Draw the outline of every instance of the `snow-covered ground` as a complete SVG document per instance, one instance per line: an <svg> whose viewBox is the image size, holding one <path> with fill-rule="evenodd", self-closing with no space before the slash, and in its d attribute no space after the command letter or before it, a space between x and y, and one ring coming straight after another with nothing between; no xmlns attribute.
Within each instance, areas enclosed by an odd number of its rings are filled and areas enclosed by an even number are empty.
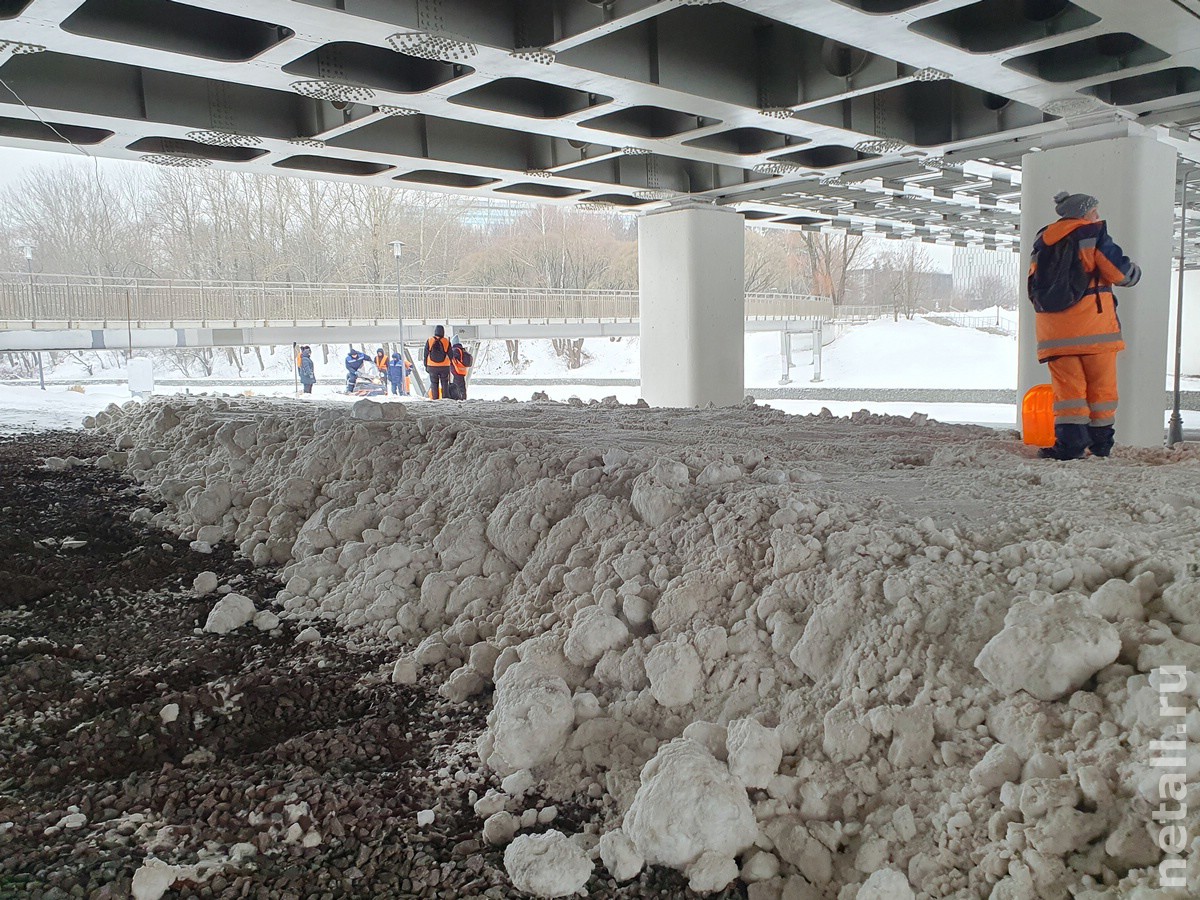
<svg viewBox="0 0 1200 900"><path fill-rule="evenodd" d="M476 803L480 839L501 847L514 886L536 896L570 896L601 868L620 881L653 864L679 869L702 894L741 879L756 899L1183 900L1200 881L1200 805L1180 803L1200 767L1200 450L1118 450L1109 461L1043 462L1002 431L866 415L796 417L758 406L689 411L544 403L388 404L171 398L101 414L97 423L116 448L101 459L158 492L168 505L152 522L205 544L228 541L256 563L282 565L277 614L298 619L315 641L336 621L363 645L392 650L384 672L403 685L426 676L452 701L494 693L477 760L502 783ZM592 798L592 818L538 834L537 798L566 805ZM1165 852L1157 808L1177 816L1181 853ZM1164 888L1159 865L1176 857L1185 888Z"/></svg>

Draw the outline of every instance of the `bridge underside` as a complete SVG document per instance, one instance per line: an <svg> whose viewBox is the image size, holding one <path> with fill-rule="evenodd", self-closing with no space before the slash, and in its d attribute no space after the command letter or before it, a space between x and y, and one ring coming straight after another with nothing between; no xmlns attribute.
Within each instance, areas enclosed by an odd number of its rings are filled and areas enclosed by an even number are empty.
<svg viewBox="0 0 1200 900"><path fill-rule="evenodd" d="M210 0L201 5L163 0L0 0L0 142L13 146L60 149L175 166L206 166L470 193L480 196L646 209L685 197L734 206L753 222L809 229L829 227L997 247L1016 247L1021 154L1068 143L1149 131L1190 159L1200 159L1200 0L738 0L394 0Z"/></svg>

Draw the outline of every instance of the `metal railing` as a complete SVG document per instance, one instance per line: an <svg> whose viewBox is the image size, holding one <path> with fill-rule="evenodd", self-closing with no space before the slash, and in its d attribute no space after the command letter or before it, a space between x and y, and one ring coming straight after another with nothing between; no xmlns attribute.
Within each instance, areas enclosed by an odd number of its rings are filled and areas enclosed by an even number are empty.
<svg viewBox="0 0 1200 900"><path fill-rule="evenodd" d="M928 321L938 324L969 328L1011 336L1016 334L1016 325L1005 317L999 319L995 316L974 316L959 314L929 313L924 316Z"/></svg>
<svg viewBox="0 0 1200 900"><path fill-rule="evenodd" d="M108 327L130 323L135 327L225 324L241 327L309 323L361 324L396 321L398 297L395 285L178 280L35 274L0 273L0 329ZM399 290L405 322L582 321L636 320L639 315L638 291L407 285ZM753 293L746 296L747 318L795 319L832 318L834 309L829 299L808 295Z"/></svg>

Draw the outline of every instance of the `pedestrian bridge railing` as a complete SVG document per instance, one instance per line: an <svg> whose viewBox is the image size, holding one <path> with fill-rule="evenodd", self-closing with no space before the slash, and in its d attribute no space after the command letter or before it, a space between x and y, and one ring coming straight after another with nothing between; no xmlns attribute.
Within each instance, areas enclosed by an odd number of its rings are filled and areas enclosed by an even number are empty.
<svg viewBox="0 0 1200 900"><path fill-rule="evenodd" d="M633 321L639 318L639 296L637 290L597 290L463 286L437 286L252 282L154 279L38 274L0 273L0 330L65 328L264 327L310 324L362 325L395 322L402 315L406 323ZM834 307L828 298L800 294L747 293L745 311L748 319L833 319Z"/></svg>

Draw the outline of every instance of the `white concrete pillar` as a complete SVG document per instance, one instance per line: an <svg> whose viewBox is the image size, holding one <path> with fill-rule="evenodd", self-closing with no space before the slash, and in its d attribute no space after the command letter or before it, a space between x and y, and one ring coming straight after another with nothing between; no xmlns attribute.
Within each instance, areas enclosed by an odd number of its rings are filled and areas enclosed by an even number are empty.
<svg viewBox="0 0 1200 900"><path fill-rule="evenodd" d="M1161 447L1164 440L1165 386L1176 170L1176 151L1148 137L1123 137L1027 154L1022 159L1021 248L1025 267L1038 229L1057 219L1052 195L1060 191L1091 194L1100 200L1099 214L1107 221L1110 235L1144 271L1138 287L1115 289L1126 347L1118 362L1120 403L1116 419L1117 443L1142 447ZM1037 363L1033 310L1025 293L1023 270L1018 336L1018 416L1021 396L1033 385L1050 382L1047 366Z"/></svg>
<svg viewBox="0 0 1200 900"><path fill-rule="evenodd" d="M647 214L639 219L640 344L642 397L652 406L690 407L707 405L728 406L740 404L744 397L744 220L738 212L720 207L693 204Z"/></svg>

